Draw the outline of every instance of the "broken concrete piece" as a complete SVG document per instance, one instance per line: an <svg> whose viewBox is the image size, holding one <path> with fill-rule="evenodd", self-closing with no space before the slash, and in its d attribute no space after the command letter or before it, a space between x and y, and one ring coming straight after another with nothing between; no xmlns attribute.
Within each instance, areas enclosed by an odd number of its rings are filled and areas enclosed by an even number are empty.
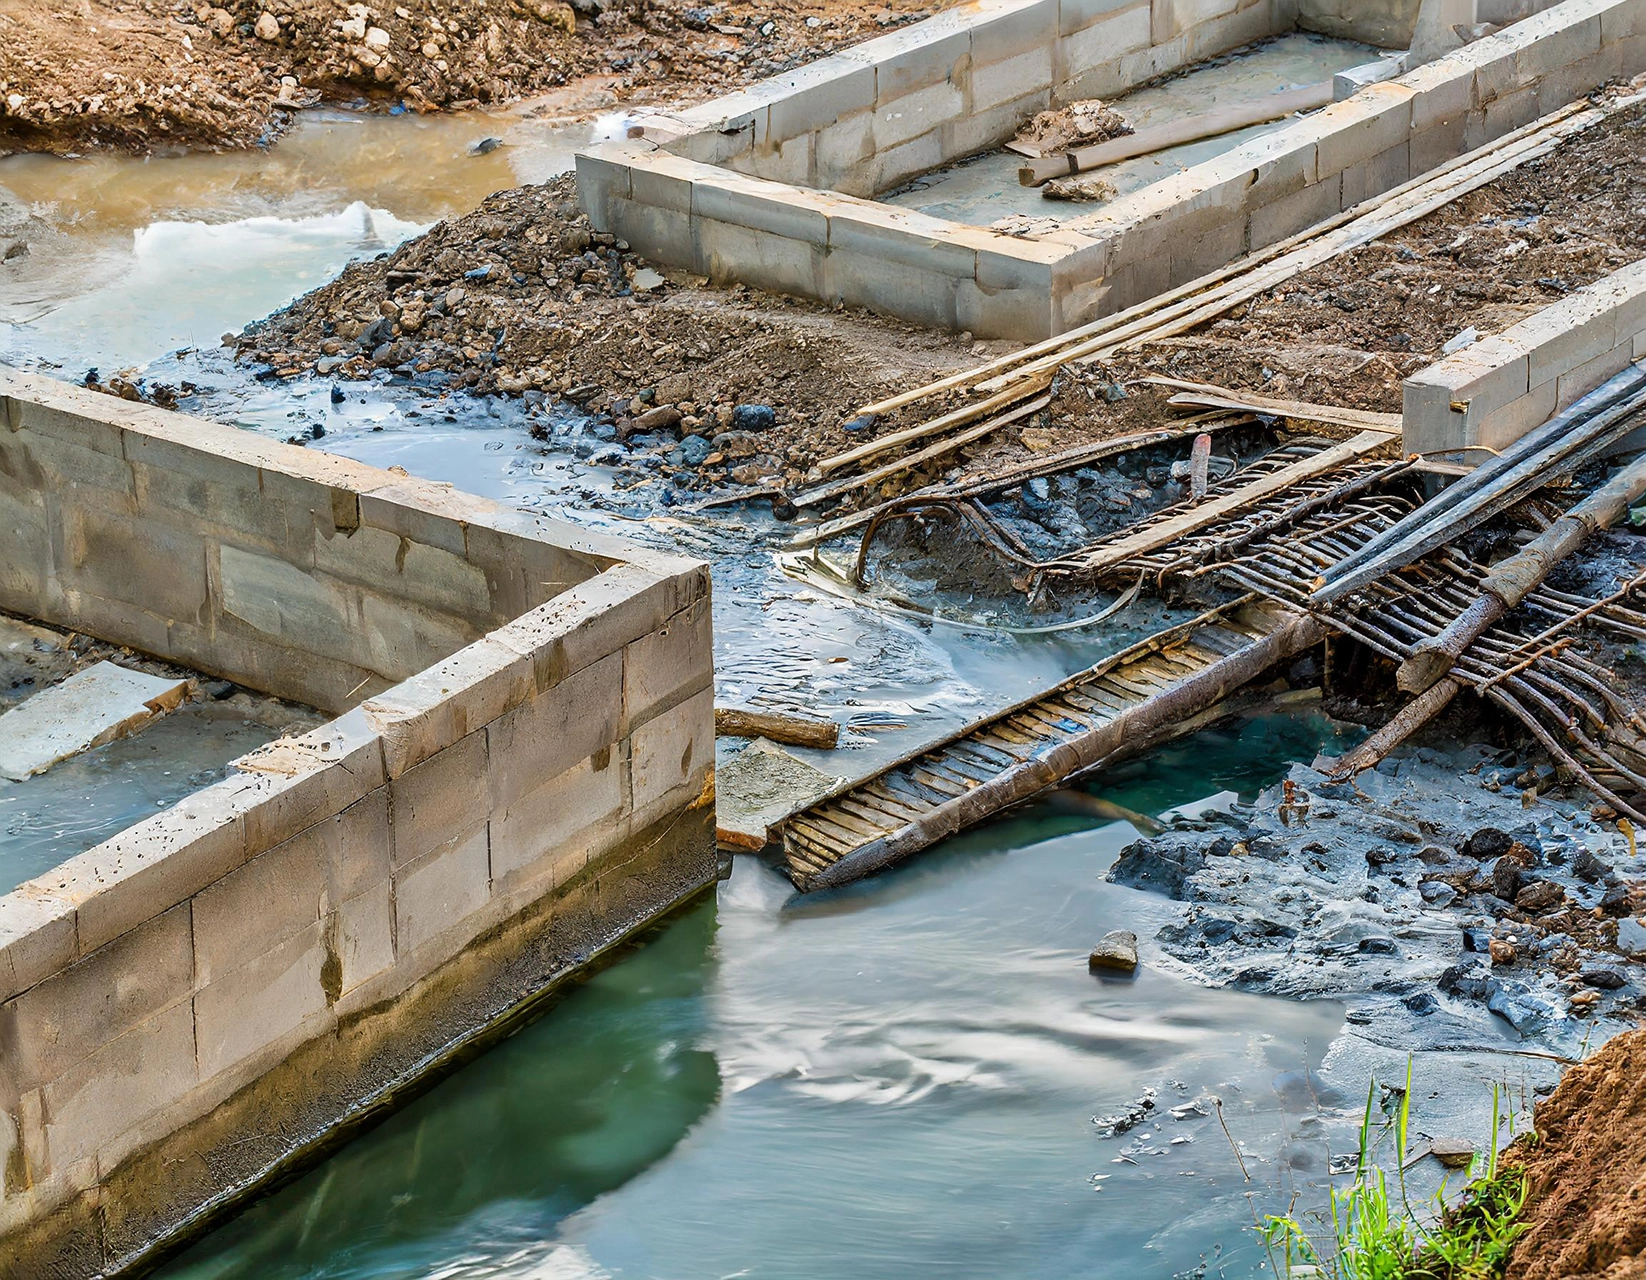
<svg viewBox="0 0 1646 1280"><path fill-rule="evenodd" d="M1088 956L1090 969L1131 974L1136 971L1138 961L1136 935L1129 930L1115 930L1104 935Z"/></svg>
<svg viewBox="0 0 1646 1280"><path fill-rule="evenodd" d="M840 781L764 738L758 738L716 769L716 819L718 844L723 848L745 851L758 851L767 845L769 829L823 797Z"/></svg>
<svg viewBox="0 0 1646 1280"><path fill-rule="evenodd" d="M0 716L0 775L17 782L45 770L60 761L132 733L180 704L186 697L189 681L148 675L105 662L98 663L37 694Z"/></svg>

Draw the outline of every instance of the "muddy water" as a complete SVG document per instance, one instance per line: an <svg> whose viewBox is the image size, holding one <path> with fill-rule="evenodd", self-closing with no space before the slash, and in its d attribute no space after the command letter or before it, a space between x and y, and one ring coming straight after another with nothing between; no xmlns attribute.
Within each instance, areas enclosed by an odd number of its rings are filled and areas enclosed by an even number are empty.
<svg viewBox="0 0 1646 1280"><path fill-rule="evenodd" d="M1341 1009L1209 991L1149 968L1133 982L1105 983L1087 973L1084 952L1107 929L1149 932L1166 911L1162 900L1101 882L1131 830L1033 810L957 839L911 865L850 890L800 899L758 859L741 859L717 897L667 926L645 949L582 986L558 1008L317 1169L199 1244L163 1272L172 1280L655 1277L829 1278L1171 1276L1210 1260L1231 1277L1259 1271L1247 1190L1273 1202L1327 1167L1319 1116L1342 1117L1333 1094L1312 1101L1303 1082L1341 1026ZM1148 811L1272 779L1283 761L1332 737L1324 722L1262 720L1138 767L1114 798ZM1093 1123L1154 1088L1163 1110L1218 1095L1255 1181L1247 1185L1213 1114L1156 1120L1107 1140Z"/></svg>
<svg viewBox="0 0 1646 1280"><path fill-rule="evenodd" d="M572 150L614 126L603 120L557 124L508 115L389 116L320 111L309 113L271 150L131 159L116 154L67 159L44 155L0 158L0 214L31 219L10 234L29 242L29 254L0 265L0 359L18 363L41 354L78 374L96 364L106 373L184 347L214 346L222 337L324 282L355 257L383 252L440 218L469 211L494 190L549 177L570 167ZM479 155L474 148L488 138L502 144Z"/></svg>

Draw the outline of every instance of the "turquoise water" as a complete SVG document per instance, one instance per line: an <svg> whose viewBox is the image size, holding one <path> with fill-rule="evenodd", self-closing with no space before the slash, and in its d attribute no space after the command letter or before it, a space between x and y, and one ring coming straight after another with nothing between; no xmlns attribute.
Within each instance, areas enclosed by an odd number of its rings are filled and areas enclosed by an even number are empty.
<svg viewBox="0 0 1646 1280"><path fill-rule="evenodd" d="M1161 899L1101 882L1132 829L1033 808L952 841L888 874L839 892L802 898L760 860L742 857L718 892L660 930L643 949L596 975L541 1020L470 1065L310 1173L197 1244L162 1272L171 1280L514 1277L793 1278L1169 1276L1209 1263L1215 1275L1268 1273L1251 1234L1248 1190L1276 1206L1326 1166L1312 1111L1286 1109L1298 1072L1316 1067L1341 1024L1341 1009L1203 989L1146 962L1135 982L1103 982L1088 973L1083 955L1106 929L1127 927L1148 939L1169 908ZM1269 718L1205 735L1139 765L1103 795L1154 813L1229 789L1248 792L1336 738L1325 720ZM1254 1180L1247 1185L1213 1114L1151 1124L1105 1140L1093 1122L1154 1088L1163 1108L1216 1094Z"/></svg>

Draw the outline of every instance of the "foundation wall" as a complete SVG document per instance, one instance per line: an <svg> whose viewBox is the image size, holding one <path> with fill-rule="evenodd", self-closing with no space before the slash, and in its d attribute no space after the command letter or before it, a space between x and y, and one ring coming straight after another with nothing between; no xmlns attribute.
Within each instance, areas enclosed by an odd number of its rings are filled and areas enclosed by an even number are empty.
<svg viewBox="0 0 1646 1280"><path fill-rule="evenodd" d="M1500 334L1480 340L1404 382L1403 434L1405 451L1432 454L1456 453L1458 462L1479 464L1482 448L1499 451L1635 361L1646 360L1646 263L1644 259L1572 294Z"/></svg>
<svg viewBox="0 0 1646 1280"><path fill-rule="evenodd" d="M1390 49L1406 49L1410 46L1423 0L1299 0L1297 16L1300 29L1347 39L1352 39Z"/></svg>
<svg viewBox="0 0 1646 1280"><path fill-rule="evenodd" d="M427 1070L444 1050L714 879L713 724L708 572L699 562L647 554L389 473L33 379L9 376L0 449L0 551L6 606L225 671L325 667L327 651L292 648L309 633L308 583L359 585L361 600L453 618L451 630L395 658L432 663L303 737L278 741L233 763L231 776L0 898L0 1272L15 1277L96 1275L132 1262L198 1212L225 1201ZM282 566L255 607L281 611L278 628L244 633L209 568L245 544ZM159 456L170 476L210 477L203 492L145 510L141 461ZM125 545L73 539L92 512L128 521ZM359 542L378 577L337 551L379 529L400 540L401 578L389 543ZM156 553L165 547L187 594L168 605ZM213 662L212 638L227 635L229 657ZM474 547L486 581L465 574ZM304 573L294 541L317 557ZM186 644L162 645L186 622ZM521 614L492 625L517 600Z"/></svg>
<svg viewBox="0 0 1646 1280"><path fill-rule="evenodd" d="M763 176L735 173L725 165L784 151L774 138L813 136L785 120L791 96L803 104L827 95L801 77L766 82L732 98L643 126L643 137L578 154L579 196L597 227L618 234L650 257L721 280L870 308L926 324L1021 340L1034 340L1141 302L1319 222L1525 124L1618 76L1646 70L1646 0L1566 0L1557 6L1403 76L1367 87L1343 101L1035 238L1009 236L859 199L889 179L878 156L887 143L865 106L856 107L864 139L851 183L815 166L816 147L791 171L763 162ZM988 43L954 24L983 22L982 10L969 6L897 34L921 49L950 47L949 77L962 53ZM971 90L943 78L931 111L976 111L976 66L968 62ZM928 169L945 159L943 130L983 118L959 114L927 121ZM878 65L851 50L830 62L858 67L859 96L881 83ZM1278 22L1283 12L1250 6L1215 20ZM806 106L801 123L829 117L830 108ZM1002 10L1027 23L1034 5ZM825 67L820 84L843 83Z"/></svg>

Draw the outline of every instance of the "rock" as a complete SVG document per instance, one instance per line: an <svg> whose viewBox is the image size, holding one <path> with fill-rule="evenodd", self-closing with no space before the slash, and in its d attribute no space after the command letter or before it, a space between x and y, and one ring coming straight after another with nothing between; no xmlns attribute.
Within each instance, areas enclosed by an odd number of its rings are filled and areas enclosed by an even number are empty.
<svg viewBox="0 0 1646 1280"><path fill-rule="evenodd" d="M754 456L760 452L760 442L753 434L746 432L724 432L714 436L712 440L713 448L730 459L739 459Z"/></svg>
<svg viewBox="0 0 1646 1280"><path fill-rule="evenodd" d="M266 42L273 42L279 39L281 31L277 18L272 14L265 11L255 20L254 33L257 38Z"/></svg>
<svg viewBox="0 0 1646 1280"><path fill-rule="evenodd" d="M1438 1137L1430 1140L1429 1151L1445 1168L1460 1169L1468 1167L1473 1160L1476 1153L1474 1145L1465 1139Z"/></svg>
<svg viewBox="0 0 1646 1280"><path fill-rule="evenodd" d="M1633 957L1646 956L1646 922L1632 917L1625 917L1618 922L1617 942L1618 948L1623 954Z"/></svg>
<svg viewBox="0 0 1646 1280"><path fill-rule="evenodd" d="M666 405L675 405L691 400L691 384L689 376L683 373L677 373L661 378L656 385L655 392L656 403Z"/></svg>
<svg viewBox="0 0 1646 1280"><path fill-rule="evenodd" d="M711 444L701 436L692 435L684 438L679 449L683 465L694 467L701 466L713 450Z"/></svg>
<svg viewBox="0 0 1646 1280"><path fill-rule="evenodd" d="M776 424L775 411L768 406L759 404L739 404L732 409L731 425L734 431L758 432L770 429Z"/></svg>
<svg viewBox="0 0 1646 1280"><path fill-rule="evenodd" d="M1115 930L1104 935L1089 954L1089 969L1128 973L1135 972L1138 962L1136 934L1126 930Z"/></svg>
<svg viewBox="0 0 1646 1280"><path fill-rule="evenodd" d="M1587 966L1578 973L1579 980L1588 986L1608 990L1615 990L1624 986L1627 981L1626 975L1618 969L1602 966Z"/></svg>
<svg viewBox="0 0 1646 1280"><path fill-rule="evenodd" d="M1176 899L1183 899L1186 879L1207 865L1203 851L1194 844L1168 838L1138 840L1124 848L1106 877L1109 882L1135 888L1152 890Z"/></svg>
<svg viewBox="0 0 1646 1280"><path fill-rule="evenodd" d="M1508 834L1496 828L1483 827L1471 835L1460 851L1470 857L1483 861L1507 854L1515 842Z"/></svg>
<svg viewBox="0 0 1646 1280"><path fill-rule="evenodd" d="M1418 889L1424 902L1437 907L1447 907L1458 897L1457 890L1451 885L1443 881L1424 881Z"/></svg>
<svg viewBox="0 0 1646 1280"><path fill-rule="evenodd" d="M1586 847L1581 847L1572 859L1571 865L1572 873L1585 882L1591 884L1599 883L1611 873L1611 867Z"/></svg>
<svg viewBox="0 0 1646 1280"><path fill-rule="evenodd" d="M1509 854L1504 854L1495 861L1490 874L1491 890L1497 897L1509 903L1513 901L1521 886L1523 869L1518 859Z"/></svg>
<svg viewBox="0 0 1646 1280"><path fill-rule="evenodd" d="M379 53L384 50L388 49L391 43L391 37L384 28L372 26L366 30L364 38L365 46Z"/></svg>
<svg viewBox="0 0 1646 1280"><path fill-rule="evenodd" d="M1516 948L1506 940L1494 938L1487 944L1492 966L1511 966L1516 962L1517 956Z"/></svg>
<svg viewBox="0 0 1646 1280"><path fill-rule="evenodd" d="M1523 1035L1531 1035L1542 1029L1557 1016L1554 1010L1542 1001L1532 996L1522 983L1505 981L1496 984L1496 989L1488 996L1487 1007L1491 1012L1501 1017Z"/></svg>
<svg viewBox="0 0 1646 1280"><path fill-rule="evenodd" d="M1563 902L1565 895L1563 890L1556 884L1550 881L1535 881L1522 887L1514 898L1515 906L1520 910L1531 913L1543 913L1551 910Z"/></svg>
<svg viewBox="0 0 1646 1280"><path fill-rule="evenodd" d="M670 405L662 405L644 412L634 419L634 429L638 432L649 432L674 427L680 422L681 416L679 410Z"/></svg>
<svg viewBox="0 0 1646 1280"><path fill-rule="evenodd" d="M1608 889L1603 895L1597 909L1603 916L1624 917L1630 915L1630 895L1626 886L1618 884Z"/></svg>
<svg viewBox="0 0 1646 1280"><path fill-rule="evenodd" d="M469 149L469 155L474 156L484 156L500 148L503 144L503 140L495 136L489 136L476 141Z"/></svg>
<svg viewBox="0 0 1646 1280"><path fill-rule="evenodd" d="M1449 967L1440 974L1437 984L1444 993L1470 999L1482 999L1488 996L1492 982L1476 960L1469 959Z"/></svg>
<svg viewBox="0 0 1646 1280"><path fill-rule="evenodd" d="M655 269L648 267L643 267L635 271L630 283L631 287L634 291L644 293L653 291L663 286L666 282L665 278Z"/></svg>
<svg viewBox="0 0 1646 1280"><path fill-rule="evenodd" d="M1435 1012L1439 1007L1439 1003L1431 993L1424 991L1410 994L1402 999L1402 1004L1413 1013L1419 1016L1427 1016Z"/></svg>

